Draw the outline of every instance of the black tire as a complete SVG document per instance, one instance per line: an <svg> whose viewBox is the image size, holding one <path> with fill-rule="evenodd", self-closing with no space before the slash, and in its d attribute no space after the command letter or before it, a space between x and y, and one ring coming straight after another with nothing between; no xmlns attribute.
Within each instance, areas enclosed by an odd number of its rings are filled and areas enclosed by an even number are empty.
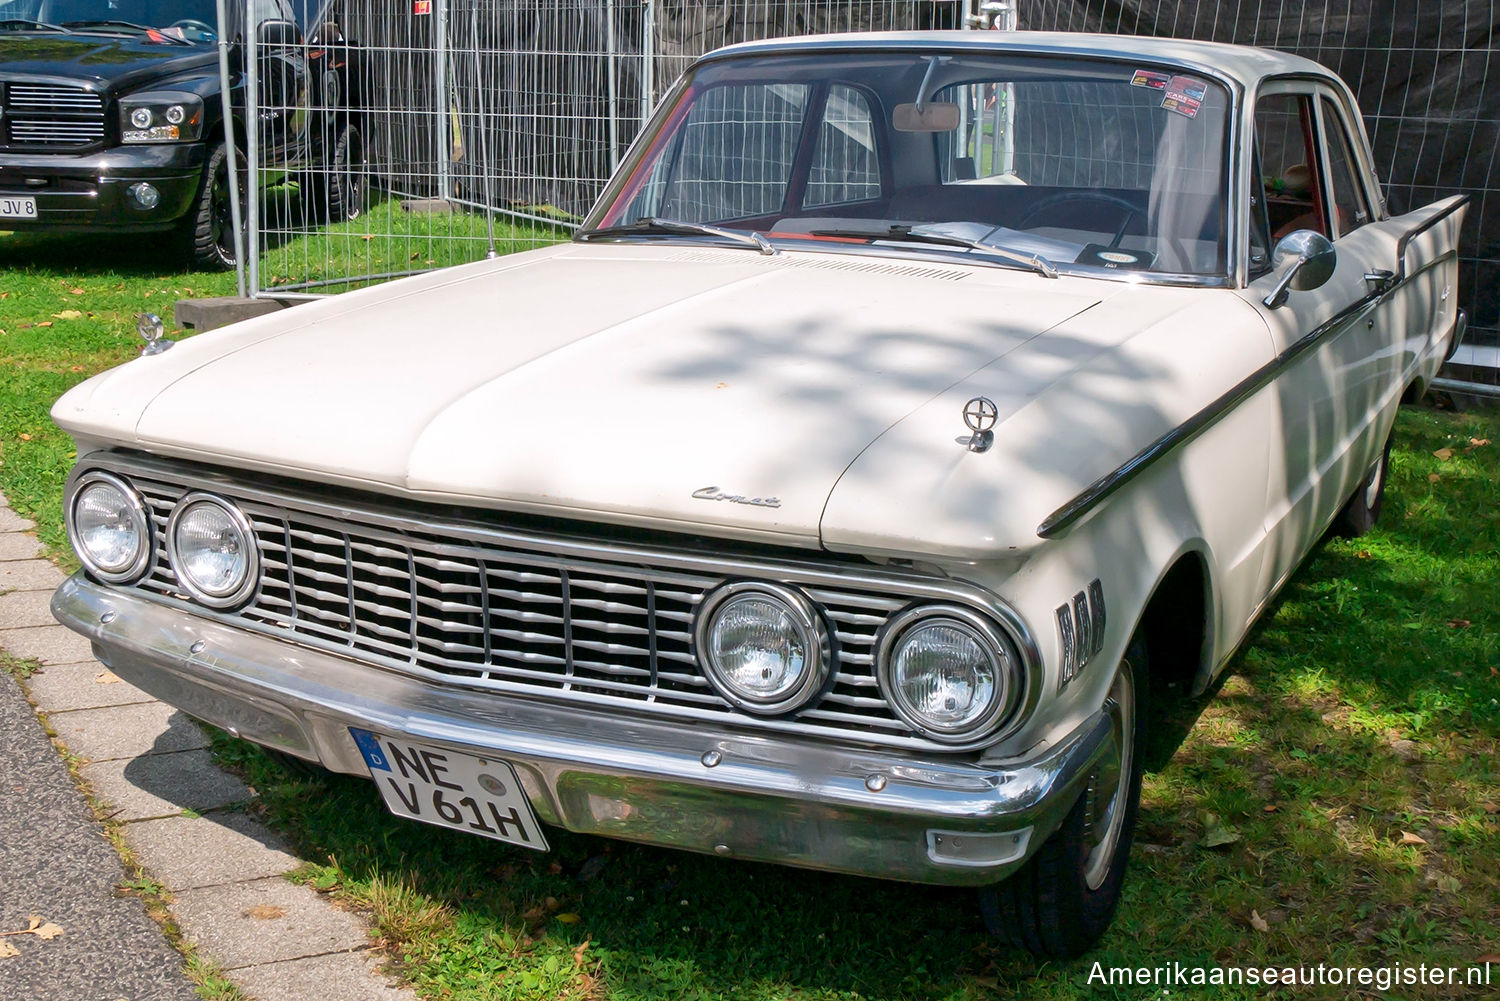
<svg viewBox="0 0 1500 1001"><path fill-rule="evenodd" d="M1378 458L1344 506L1335 517L1331 527L1333 534L1346 538L1356 538L1369 532L1375 525L1381 513L1388 471L1391 442L1388 438Z"/></svg>
<svg viewBox="0 0 1500 1001"><path fill-rule="evenodd" d="M368 187L362 135L354 125L346 124L341 130L334 145L332 155L323 171L305 175L314 215L323 222L334 223L355 220L363 214L366 206Z"/></svg>
<svg viewBox="0 0 1500 1001"><path fill-rule="evenodd" d="M1149 686L1144 644L1134 637L1117 673L1107 704L1116 710L1116 744L1123 747L1119 758L1100 763L1062 824L1020 870L1004 882L980 891L980 907L988 930L999 939L1041 957L1068 959L1079 957L1095 945L1111 923L1118 904L1133 838L1141 788L1145 698ZM1115 786L1112 798L1101 801L1101 786ZM1095 834L1102 821L1105 831Z"/></svg>
<svg viewBox="0 0 1500 1001"><path fill-rule="evenodd" d="M224 142L220 142L210 151L191 208L179 225L179 243L189 266L197 270L212 271L233 270L236 262L235 242L231 210L227 161Z"/></svg>

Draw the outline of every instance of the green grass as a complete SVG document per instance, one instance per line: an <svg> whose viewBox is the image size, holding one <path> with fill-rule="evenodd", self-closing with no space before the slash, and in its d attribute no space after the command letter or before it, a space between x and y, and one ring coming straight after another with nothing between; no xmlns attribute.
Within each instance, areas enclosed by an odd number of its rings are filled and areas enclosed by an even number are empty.
<svg viewBox="0 0 1500 1001"><path fill-rule="evenodd" d="M693 856L549 830L555 851L540 855L391 818L368 781L296 776L244 743L220 736L215 747L259 789L264 814L312 860L298 878L371 916L396 967L429 999L818 999L973 999L1003 995L1050 1001L1163 998L1157 989L1090 985L1092 968L1182 963L1236 966L1437 964L1464 967L1500 949L1500 446L1500 419L1494 412L1459 415L1409 407L1399 417L1386 509L1376 533L1320 546L1257 629L1215 698L1166 708L1153 742L1136 847L1119 917L1100 949L1080 963L1042 963L992 944L981 930L970 894ZM134 313L148 307L167 315L176 295L228 293L232 277L183 274L105 244L0 237L0 486L60 552L65 552L57 495L71 459L70 444L46 419L51 400L87 374L135 355ZM1366 992L1380 998L1487 997L1490 992L1419 986ZM1258 999L1265 989L1173 987L1171 998ZM1299 988L1299 998L1346 998L1350 990ZM1237 837L1216 849L1202 843L1211 829Z"/></svg>

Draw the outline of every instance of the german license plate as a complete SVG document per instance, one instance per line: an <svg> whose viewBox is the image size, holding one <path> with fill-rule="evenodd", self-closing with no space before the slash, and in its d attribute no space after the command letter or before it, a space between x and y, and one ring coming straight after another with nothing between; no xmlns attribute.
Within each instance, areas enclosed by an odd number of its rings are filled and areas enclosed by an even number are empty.
<svg viewBox="0 0 1500 1001"><path fill-rule="evenodd" d="M7 218L36 219L38 215L35 197L4 196L0 194L0 219Z"/></svg>
<svg viewBox="0 0 1500 1001"><path fill-rule="evenodd" d="M549 848L512 767L504 762L437 748L402 738L391 738L353 727L349 729L389 810L396 815L543 851Z"/></svg>

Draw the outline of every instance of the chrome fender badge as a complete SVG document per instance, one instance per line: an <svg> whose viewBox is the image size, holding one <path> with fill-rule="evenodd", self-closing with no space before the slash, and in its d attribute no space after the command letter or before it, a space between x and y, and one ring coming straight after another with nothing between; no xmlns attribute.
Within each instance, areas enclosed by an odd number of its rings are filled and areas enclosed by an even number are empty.
<svg viewBox="0 0 1500 1001"><path fill-rule="evenodd" d="M696 499L715 501L726 501L737 504L773 508L781 507L781 501L775 497L750 497L729 493L716 486L708 486L694 491L691 496Z"/></svg>

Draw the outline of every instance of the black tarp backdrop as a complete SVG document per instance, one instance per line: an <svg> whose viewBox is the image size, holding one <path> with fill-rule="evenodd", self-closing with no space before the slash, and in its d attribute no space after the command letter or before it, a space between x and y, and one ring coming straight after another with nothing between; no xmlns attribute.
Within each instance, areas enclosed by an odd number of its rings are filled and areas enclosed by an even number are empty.
<svg viewBox="0 0 1500 1001"><path fill-rule="evenodd" d="M1036 30L1090 31L1189 38L1263 46L1305 55L1335 70L1356 91L1392 213L1398 214L1452 194L1469 194L1471 202L1460 245L1460 303L1472 317L1468 343L1500 345L1500 95L1500 0L1378 0L1374 3L1339 0L1017 0L1021 27Z"/></svg>

